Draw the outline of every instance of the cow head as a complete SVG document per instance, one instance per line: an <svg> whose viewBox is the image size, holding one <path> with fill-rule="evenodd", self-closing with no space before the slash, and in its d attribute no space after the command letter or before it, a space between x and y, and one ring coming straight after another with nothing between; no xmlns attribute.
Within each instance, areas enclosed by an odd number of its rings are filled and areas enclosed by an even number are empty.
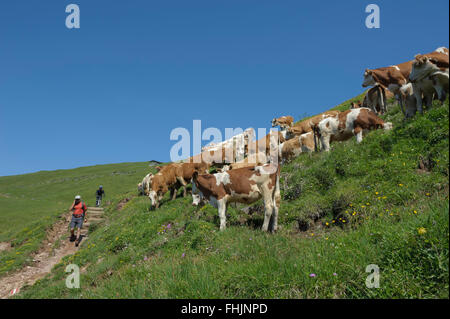
<svg viewBox="0 0 450 319"><path fill-rule="evenodd" d="M427 56L419 54L415 56L415 59L413 63L411 72L409 76L410 82L414 83L417 81L421 80L429 76L433 71L438 70L437 66L434 65Z"/></svg>
<svg viewBox="0 0 450 319"><path fill-rule="evenodd" d="M393 124L390 122L385 122L383 125L383 129L386 130L391 130L393 128Z"/></svg>
<svg viewBox="0 0 450 319"><path fill-rule="evenodd" d="M156 209L159 208L159 204L162 199L164 194L168 191L168 189L167 185L163 184L161 185L152 185L150 190L149 191L148 195L151 201L151 207Z"/></svg>
<svg viewBox="0 0 450 319"><path fill-rule="evenodd" d="M373 70L366 69L364 73L364 79L362 84L362 88L363 87L373 86L376 85L376 82L373 76Z"/></svg>
<svg viewBox="0 0 450 319"><path fill-rule="evenodd" d="M202 202L202 194L200 190L198 189L197 182L198 173L196 170L193 175L191 180L192 188L192 196L193 200L192 205L195 206L199 206Z"/></svg>
<svg viewBox="0 0 450 319"><path fill-rule="evenodd" d="M291 127L286 130L284 136L285 141L294 138L296 136L301 135L302 131L300 127L294 127L296 126L292 127ZM284 142L279 141L282 143Z"/></svg>
<svg viewBox="0 0 450 319"><path fill-rule="evenodd" d="M158 208L159 204L158 197L158 195L156 191L152 189L152 190L149 191L149 197L151 201L151 207L154 208Z"/></svg>
<svg viewBox="0 0 450 319"><path fill-rule="evenodd" d="M355 104L355 102L351 102L350 109L354 109L363 107L362 106L362 102L361 101L357 101Z"/></svg>
<svg viewBox="0 0 450 319"><path fill-rule="evenodd" d="M137 184L138 189L138 193L141 194L143 194L144 191L142 182Z"/></svg>

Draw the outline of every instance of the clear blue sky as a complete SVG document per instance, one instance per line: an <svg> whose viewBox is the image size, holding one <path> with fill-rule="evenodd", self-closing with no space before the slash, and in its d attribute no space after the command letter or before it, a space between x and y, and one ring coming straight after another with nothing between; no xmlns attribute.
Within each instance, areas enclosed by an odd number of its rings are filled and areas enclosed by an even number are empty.
<svg viewBox="0 0 450 319"><path fill-rule="evenodd" d="M212 126L222 130L226 127L269 127L273 116L292 115L297 119L304 114L316 114L360 93L363 70L411 60L415 54L430 52L440 46L448 46L449 0L407 1L286 1L239 0L143 1L64 0L28 1L0 1L0 175L6 175L108 163L151 160L168 161L170 148L175 143L169 140L170 130L180 126L192 130L192 119L202 119L204 128ZM81 11L81 29L71 31L65 27L65 6L71 3L79 4ZM366 29L364 22L366 17L365 8L368 3L377 3L381 10L381 29Z"/></svg>

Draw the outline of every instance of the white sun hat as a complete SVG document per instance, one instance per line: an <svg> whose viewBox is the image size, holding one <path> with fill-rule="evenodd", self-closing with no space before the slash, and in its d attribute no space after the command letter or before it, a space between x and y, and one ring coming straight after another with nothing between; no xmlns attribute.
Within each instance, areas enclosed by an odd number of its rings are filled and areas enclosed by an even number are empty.
<svg viewBox="0 0 450 319"><path fill-rule="evenodd" d="M76 199L81 199L81 196L80 195L76 195L75 198Z"/></svg>

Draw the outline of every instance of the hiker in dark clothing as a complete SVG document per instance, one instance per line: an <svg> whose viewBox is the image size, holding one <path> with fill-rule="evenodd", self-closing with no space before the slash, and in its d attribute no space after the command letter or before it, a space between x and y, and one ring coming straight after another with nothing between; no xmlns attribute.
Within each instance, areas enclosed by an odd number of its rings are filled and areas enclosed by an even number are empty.
<svg viewBox="0 0 450 319"><path fill-rule="evenodd" d="M100 185L98 190L96 192L96 207L99 207L101 205L102 197L105 196L105 193L103 189L102 185Z"/></svg>
<svg viewBox="0 0 450 319"><path fill-rule="evenodd" d="M87 208L86 204L82 201L81 200L81 195L76 195L74 201L69 210L72 211L72 217L70 225L70 229L71 235L70 240L71 242L75 241L75 246L78 246L81 240L81 230L83 223L85 219ZM75 238L74 231L76 227L77 229L77 235Z"/></svg>

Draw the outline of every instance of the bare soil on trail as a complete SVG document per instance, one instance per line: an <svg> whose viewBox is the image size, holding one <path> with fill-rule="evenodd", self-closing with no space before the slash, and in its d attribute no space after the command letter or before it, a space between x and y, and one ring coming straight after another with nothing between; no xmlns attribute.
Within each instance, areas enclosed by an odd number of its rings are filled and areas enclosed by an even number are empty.
<svg viewBox="0 0 450 319"><path fill-rule="evenodd" d="M31 285L49 273L54 266L60 262L62 258L68 255L74 254L79 248L75 246L75 242L70 242L70 232L68 226L71 218L71 214L65 214L47 231L47 235L41 247L36 253L32 255L32 263L19 270L0 278L0 298L5 299L20 291L20 289L26 285ZM85 236L87 227L83 226L82 233L82 239L79 247L82 246ZM89 211L86 216L89 218Z"/></svg>
<svg viewBox="0 0 450 319"><path fill-rule="evenodd" d="M116 209L118 210L122 210L126 203L130 201L133 197L132 195L131 197L127 197L121 200L117 205Z"/></svg>
<svg viewBox="0 0 450 319"><path fill-rule="evenodd" d="M5 242L0 242L0 252L3 251L8 250L12 247L11 246L9 243Z"/></svg>

